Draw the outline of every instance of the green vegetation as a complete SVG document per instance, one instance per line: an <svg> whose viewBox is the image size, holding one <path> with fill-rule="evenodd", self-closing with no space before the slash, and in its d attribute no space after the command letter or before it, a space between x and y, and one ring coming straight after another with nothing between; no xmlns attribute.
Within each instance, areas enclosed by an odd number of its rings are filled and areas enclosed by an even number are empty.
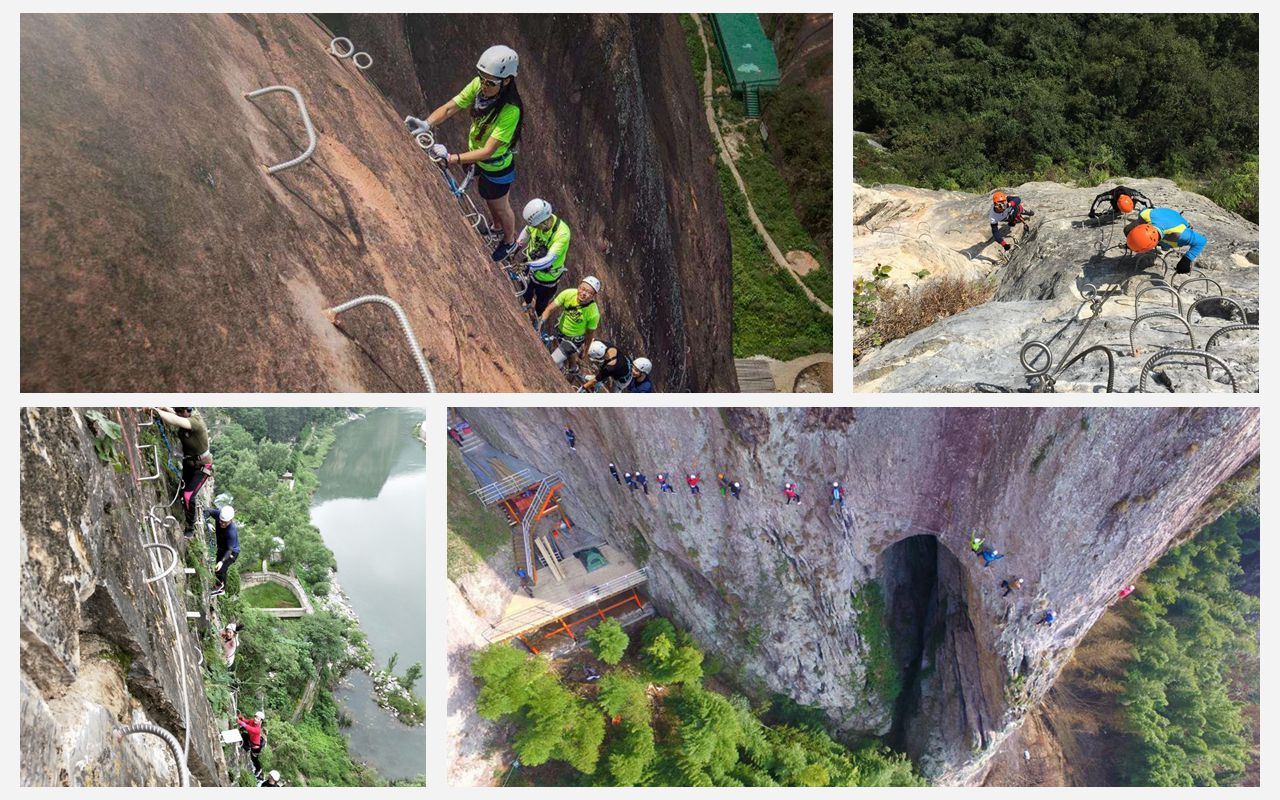
<svg viewBox="0 0 1280 800"><path fill-rule="evenodd" d="M864 661L866 668L866 684L881 700L886 708L892 708L902 690L902 677L894 659L889 629L885 619L885 602L879 584L870 580L862 586L857 594L852 595L852 606L857 616L856 624L860 638L866 646Z"/></svg>
<svg viewBox="0 0 1280 800"><path fill-rule="evenodd" d="M1251 509L1226 514L1191 540L1169 552L1142 576L1144 585L1125 610L1133 633L1132 658L1124 675L1121 700L1134 746L1129 754L1127 773L1135 785L1180 786L1239 785L1249 762L1250 738L1243 711L1247 700L1256 703L1260 691L1257 672L1258 600L1231 585L1241 573L1241 528L1256 530L1259 521ZM1232 689L1244 675L1242 697L1232 697Z"/></svg>
<svg viewBox="0 0 1280 800"><path fill-rule="evenodd" d="M863 183L893 182L935 188L983 192L1032 180L1074 181L1093 186L1118 176L1167 177L1256 222L1258 218L1259 71L1257 14L1135 14L861 15L854 18L854 128L874 136L888 151L877 151L860 138L855 141L855 175Z"/></svg>
<svg viewBox="0 0 1280 800"><path fill-rule="evenodd" d="M717 157L717 164L732 249L734 309L734 357L761 355L787 360L817 352L832 351L832 319L814 306L797 286L790 274L775 264L749 218L745 202L726 165ZM720 121L722 133L735 155L735 163L759 216L780 249L807 251L820 265L802 278L811 291L831 305L833 293L830 259L819 248L797 218L787 186L766 151L757 126L746 122L741 99L713 91L713 104ZM696 83L700 88L706 59L692 16L680 15ZM708 39L712 51L713 87L728 87L713 41Z"/></svg>
<svg viewBox="0 0 1280 800"><path fill-rule="evenodd" d="M475 479L464 463L458 448L450 445L447 450L447 496L449 500L447 510L447 576L453 582L511 544L511 533L500 515L485 507L472 492L476 487Z"/></svg>
<svg viewBox="0 0 1280 800"><path fill-rule="evenodd" d="M384 785L371 768L353 762L339 728L337 708L330 691L349 669L366 667L371 656L363 633L351 618L322 610L298 619L281 620L260 609L299 604L287 588L270 583L239 591L240 567L254 568L278 549L281 558L270 561L271 570L295 574L313 597L327 594L335 559L310 521L310 497L319 484L315 474L334 438L332 423L342 416L329 409L280 409L297 415L283 418L305 421L305 427L294 431L298 442L256 439L238 420L257 420L259 409L210 409L211 445L218 471L217 490L233 497L239 524L241 552L238 564L229 574L226 594L217 598L219 618L240 623L241 633L233 670L227 670L216 632L205 638L205 690L217 716L265 710L268 741L262 757L265 769L278 769L289 784L371 786ZM200 579L208 581L208 566L202 537L194 539L187 554L196 554ZM284 471L293 471L296 483L293 492L278 479ZM310 686L316 688L310 707L303 703ZM232 777L239 783L253 786L244 773ZM240 707L231 707L234 691Z"/></svg>
<svg viewBox="0 0 1280 800"><path fill-rule="evenodd" d="M924 786L905 757L872 742L852 749L833 741L821 727L822 715L793 703L774 713L768 703L754 710L744 697L722 695L703 686L703 655L689 635L662 618L648 623L634 644L632 656L604 674L596 684L566 686L550 671L550 662L499 643L474 654L472 669L481 686L476 705L482 718L510 720L517 728L512 748L523 765L536 769L524 775L525 781L608 786ZM764 722L767 717L787 719L777 724Z"/></svg>
<svg viewBox="0 0 1280 800"><path fill-rule="evenodd" d="M272 582L267 582L241 590L240 596L246 604L258 608L297 608L300 604L293 592L286 587Z"/></svg>
<svg viewBox="0 0 1280 800"><path fill-rule="evenodd" d="M600 661L610 665L616 665L622 658L626 651L629 644L629 638L619 622L613 618L609 618L589 630L586 634L590 649Z"/></svg>

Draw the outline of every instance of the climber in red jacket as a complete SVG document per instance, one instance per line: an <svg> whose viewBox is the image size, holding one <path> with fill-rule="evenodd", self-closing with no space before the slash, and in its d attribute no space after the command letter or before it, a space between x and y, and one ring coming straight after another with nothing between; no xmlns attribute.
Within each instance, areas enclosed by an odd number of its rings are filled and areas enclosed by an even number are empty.
<svg viewBox="0 0 1280 800"><path fill-rule="evenodd" d="M259 709L252 718L247 718L238 713L237 720L241 733L243 749L249 752L255 776L260 778L262 773L259 757L265 742L265 734L263 724L265 717L265 712Z"/></svg>
<svg viewBox="0 0 1280 800"><path fill-rule="evenodd" d="M797 488L794 483L786 483L784 489L784 494L786 498L786 504L790 504L793 499L798 506L800 503L800 496L798 495Z"/></svg>
<svg viewBox="0 0 1280 800"><path fill-rule="evenodd" d="M692 495L700 494L700 490L698 483L700 479L700 475L697 473L692 473L685 476Z"/></svg>
<svg viewBox="0 0 1280 800"><path fill-rule="evenodd" d="M1134 592L1136 588L1134 585L1130 585L1119 591L1118 599L1124 599Z"/></svg>

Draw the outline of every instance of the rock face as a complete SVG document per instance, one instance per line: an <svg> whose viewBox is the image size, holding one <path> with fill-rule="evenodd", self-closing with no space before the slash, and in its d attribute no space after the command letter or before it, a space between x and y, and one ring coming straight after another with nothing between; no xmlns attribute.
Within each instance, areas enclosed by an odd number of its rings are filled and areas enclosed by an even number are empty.
<svg viewBox="0 0 1280 800"><path fill-rule="evenodd" d="M194 785L225 785L226 766L217 736L221 728L206 699L200 667L203 655L183 616L187 599L180 589L182 574L149 584L143 582L158 570L144 548L143 519L152 504L165 502L154 489L141 490L128 470L118 473L97 458L88 421L72 409L26 409L21 416L20 706L21 718L20 776L23 786L176 786L179 778L173 756L160 738L141 733L117 741L112 726L148 721L171 731L181 743L189 732L188 764ZM167 543L181 550L181 535L175 528ZM178 631L166 605L165 592L173 605Z"/></svg>
<svg viewBox="0 0 1280 800"><path fill-rule="evenodd" d="M1131 346L1129 337L1137 300L1140 314L1165 309L1185 317L1198 299L1223 295L1239 302L1248 323L1258 323L1258 226L1166 181L1121 178L1100 187L1076 188L1041 182L1008 189L1037 214L1012 236L1017 245L1008 258L988 234L987 197L898 186L854 187L855 277L868 277L877 264L892 264L891 283L912 285L920 280L913 273L995 281L994 300L955 315L863 356L855 366L854 379L858 391L963 391L1024 389L1028 384L1017 354L1025 343L1038 339L1052 349L1056 374L1071 343L1093 314L1083 298L1090 284L1106 297L1098 316L1071 355L1101 343L1116 354L1115 391L1136 391L1146 360L1162 347L1187 347L1186 327L1169 317L1141 322ZM1147 194L1156 204L1180 210L1209 241L1191 276L1212 279L1187 282L1172 272L1176 257L1165 263L1155 254L1125 256L1123 219L1086 219L1093 196L1117 183L1131 186ZM1258 390L1257 331L1239 331L1218 337L1211 352L1229 365L1241 392ZM1148 380L1147 391L1231 391L1224 371L1216 365L1207 379L1203 359L1185 358L1182 366L1157 368L1165 375ZM1100 352L1061 371L1055 386L1061 391L1102 391L1107 381L1106 359ZM1211 301L1195 309L1189 321L1196 347L1202 349L1216 330L1245 321L1229 304ZM1177 291L1142 292L1148 285L1165 283L1165 274Z"/></svg>
<svg viewBox="0 0 1280 800"><path fill-rule="evenodd" d="M1125 583L1206 519L1205 502L1219 484L1258 454L1258 415L1253 409L820 409L474 409L461 412L486 438L544 470L560 470L569 488L564 505L577 524L604 535L650 569L649 591L658 610L692 631L704 648L724 661L729 681L757 697L777 692L825 710L834 727L851 736L875 732L908 751L931 780L945 784L980 783L988 757L1050 686L1077 643ZM855 610L872 582L884 596L893 659L905 686L896 704L881 695L869 679L868 633L880 622ZM688 494L639 496L618 489L605 468L610 460L623 469L698 471L713 484L697 500ZM989 544L1007 556L988 568L968 550L968 531L985 531ZM745 486L741 501L721 497L713 486L718 470ZM829 506L827 491L834 479L848 489L845 510ZM798 480L803 505L783 505L782 485ZM998 584L1017 575L1027 584L1006 601ZM577 454L566 450L561 431L567 424L577 433ZM1059 620L1052 626L1035 624L1050 606Z"/></svg>
<svg viewBox="0 0 1280 800"><path fill-rule="evenodd" d="M594 273L603 281L604 334L652 358L659 388L666 391L733 391L730 246L713 160L679 27L671 17L602 15L505 17L479 22L477 16L350 17L348 34L375 62L366 73L328 54L330 33L310 17L285 15L29 16L22 21L22 387L30 391L190 390L210 385L229 391L419 391L422 384L398 326L385 308L366 306L344 313L345 336L327 321L322 310L364 294L385 294L403 305L442 391L563 391L563 383L475 232L464 223L444 181L400 122L448 100L474 75L475 57L499 38L519 49L527 125L512 206L539 195L550 200L574 229L568 279ZM242 93L280 83L303 94L320 143L311 161L269 177L259 168L302 153L307 139L293 99L282 92L247 101ZM443 130L454 151L465 139L460 119ZM151 386L139 386L135 377L144 361Z"/></svg>

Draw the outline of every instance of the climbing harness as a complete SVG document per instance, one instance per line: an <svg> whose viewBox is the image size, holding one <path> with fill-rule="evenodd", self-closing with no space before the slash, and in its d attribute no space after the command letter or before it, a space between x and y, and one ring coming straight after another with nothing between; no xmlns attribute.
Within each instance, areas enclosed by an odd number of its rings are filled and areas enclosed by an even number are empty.
<svg viewBox="0 0 1280 800"><path fill-rule="evenodd" d="M372 66L373 61L371 56L366 52L357 52L355 47L351 40L345 37L336 37L331 40L329 50L330 54L340 59L350 58L357 69L366 70ZM339 43L346 43L340 51ZM361 62L361 57L364 57L364 63Z"/></svg>
<svg viewBox="0 0 1280 800"><path fill-rule="evenodd" d="M407 316L401 306L389 297L378 295L365 295L325 310L332 324L337 325L337 315L355 307L368 303L377 303L390 308L396 317L428 392L435 393L436 387L428 363L414 335Z"/></svg>
<svg viewBox="0 0 1280 800"><path fill-rule="evenodd" d="M273 85L242 94L245 99L250 100L269 93L278 92L288 92L294 97L303 120L308 137L308 145L302 154L294 158L273 166L262 166L268 175L273 175L278 172L294 167L308 160L313 154L317 145L317 139L314 127L310 118L303 98L299 91L288 85Z"/></svg>

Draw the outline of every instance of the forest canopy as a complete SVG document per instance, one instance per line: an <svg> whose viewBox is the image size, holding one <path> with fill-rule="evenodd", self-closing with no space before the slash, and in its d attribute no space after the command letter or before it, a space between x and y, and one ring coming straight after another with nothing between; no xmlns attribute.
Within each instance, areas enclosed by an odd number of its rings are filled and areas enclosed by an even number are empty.
<svg viewBox="0 0 1280 800"><path fill-rule="evenodd" d="M881 14L854 16L854 128L885 146L883 152L860 140L855 143L855 177L863 183L900 183L925 187L982 192L1031 180L1077 181L1092 185L1117 176L1169 178L1256 222L1258 215L1258 156L1259 126L1258 16L1245 14L962 14L898 15Z"/></svg>

